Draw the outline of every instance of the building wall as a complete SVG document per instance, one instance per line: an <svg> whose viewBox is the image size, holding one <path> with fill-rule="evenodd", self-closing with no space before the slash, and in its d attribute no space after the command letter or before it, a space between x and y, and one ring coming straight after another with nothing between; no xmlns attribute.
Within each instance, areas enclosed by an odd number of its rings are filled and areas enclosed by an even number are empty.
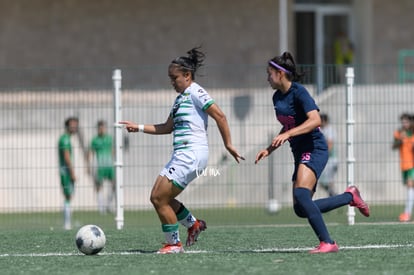
<svg viewBox="0 0 414 275"><path fill-rule="evenodd" d="M406 0L391 1L381 0L372 0L373 8L373 41L374 62L376 64L397 64L398 51L402 49L414 49L414 38L412 28L414 5L414 1Z"/></svg>
<svg viewBox="0 0 414 275"><path fill-rule="evenodd" d="M0 68L64 67L119 66L165 65L178 55L182 55L193 46L202 45L207 53L209 64L260 64L278 52L277 43L278 1L272 0L208 0L118 0L30 0L0 0Z"/></svg>
<svg viewBox="0 0 414 275"><path fill-rule="evenodd" d="M17 73L3 72L0 76L0 88L25 86L23 88L71 85L81 87L96 85L105 82L98 77L99 73L86 77L72 76L68 77L68 71L64 71L65 76L53 74L49 71L39 71L39 68L58 68L67 70L75 68L129 67L159 69L155 74L149 70L139 72L140 80L127 85L137 87L139 83L145 82L147 86L155 85L160 78L165 78L165 70L168 63L178 55L184 55L192 46L202 45L207 54L206 65L221 65L213 75L219 85L237 87L249 83L248 70L243 70L244 66L264 64L265 60L279 53L279 0L273 0L151 0L30 0L0 0L0 68L36 68L36 72ZM414 1L406 0L387 1L383 0L353 1L355 11L356 55L356 62L360 64L396 64L399 49L414 48L410 26L411 14L414 9ZM363 78L358 82L397 82L397 68L393 67L388 71L362 72ZM289 49L295 53L293 38L296 32L293 17L294 0L288 0L288 6L292 12L289 16ZM229 67L237 69L237 72L229 73Z"/></svg>

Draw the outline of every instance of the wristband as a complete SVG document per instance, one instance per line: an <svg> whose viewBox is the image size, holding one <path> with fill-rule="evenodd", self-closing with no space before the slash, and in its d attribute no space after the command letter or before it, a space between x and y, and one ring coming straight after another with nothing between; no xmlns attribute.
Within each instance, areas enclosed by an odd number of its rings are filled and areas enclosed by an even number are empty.
<svg viewBox="0 0 414 275"><path fill-rule="evenodd" d="M138 132L144 132L144 124L139 124L138 127Z"/></svg>

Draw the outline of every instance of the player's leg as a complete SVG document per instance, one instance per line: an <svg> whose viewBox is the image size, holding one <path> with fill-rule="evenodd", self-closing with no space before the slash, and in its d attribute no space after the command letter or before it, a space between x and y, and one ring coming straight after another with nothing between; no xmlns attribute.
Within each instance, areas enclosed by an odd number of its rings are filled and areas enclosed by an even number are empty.
<svg viewBox="0 0 414 275"><path fill-rule="evenodd" d="M157 213L162 225L162 230L164 233L167 242L165 246L159 250L159 253L165 254L170 253L175 253L184 252L180 241L179 235L177 218L173 208L171 207L170 202L172 200L184 190L180 188L173 184L171 180L164 176L159 175L156 180L152 190L150 199Z"/></svg>
<svg viewBox="0 0 414 275"><path fill-rule="evenodd" d="M310 253L321 253L334 252L338 251L338 247L334 241L331 238L328 231L319 208L312 199L314 188L316 184L316 175L311 169L304 164L299 164L297 171L296 180L293 185L294 209L297 215L301 217L306 217L313 230L319 239L320 245L316 248L310 251Z"/></svg>
<svg viewBox="0 0 414 275"><path fill-rule="evenodd" d="M116 192L116 191L115 171L113 167L111 167L107 169L107 178L111 184L110 189L108 193L107 202L107 210L110 212L114 212L115 207L114 203L114 199Z"/></svg>
<svg viewBox="0 0 414 275"><path fill-rule="evenodd" d="M207 228L206 222L204 220L198 219L179 201L173 198L170 203L176 214L178 222L187 228L187 236L186 245L189 246L193 245L198 239L200 233L206 230ZM185 182L189 183L196 179L200 173L199 171L205 169L208 159L208 150L200 150L198 151L194 151L188 152L183 156L179 157L183 160L187 159L187 163L187 168L185 172L185 178L180 182ZM178 184L179 181L176 182L180 188L184 188L188 185ZM188 161L191 160L191 163Z"/></svg>
<svg viewBox="0 0 414 275"><path fill-rule="evenodd" d="M198 219L185 207L183 203L175 199L173 199L170 204L176 214L177 219L180 224L187 228L188 235L186 242L186 246L190 246L194 244L198 239L199 234L207 228L206 222L204 220Z"/></svg>
<svg viewBox="0 0 414 275"><path fill-rule="evenodd" d="M67 173L61 173L61 181L62 189L64 197L63 218L64 218L64 229L69 230L72 228L71 221L71 204L70 206L72 196L74 189L74 184L71 179L70 175Z"/></svg>
<svg viewBox="0 0 414 275"><path fill-rule="evenodd" d="M189 183L197 177L200 169L204 169L206 167L208 156L208 151L192 151L187 151L175 152L169 163L165 166L157 180L158 181L168 181L169 184L161 187L168 189L161 192L159 192L161 183L156 183L151 196L151 200L156 208L161 220L162 224L170 223L169 226L163 226L164 232L167 230L175 230L174 232L166 234L167 235L175 234L179 241L178 228L178 221L188 228L187 244L193 244L197 239L200 232L206 229L206 225L204 221L196 219L186 207L182 203L174 198L183 191L187 187ZM164 208L160 208L158 200L160 200L156 195L161 193L170 195L167 208L165 201L161 202ZM168 220L162 218L166 216L171 218ZM167 214L165 215L161 214L164 210ZM172 220L172 212L175 216Z"/></svg>
<svg viewBox="0 0 414 275"><path fill-rule="evenodd" d="M94 178L95 189L97 198L97 205L99 213L104 214L106 213L106 209L105 204L103 190L104 171L102 168L98 168L97 171L97 172Z"/></svg>
<svg viewBox="0 0 414 275"><path fill-rule="evenodd" d="M402 222L406 222L410 220L411 218L412 210L414 203L414 169L406 170L403 174L404 181L407 189L407 194L404 212L400 215L399 220Z"/></svg>

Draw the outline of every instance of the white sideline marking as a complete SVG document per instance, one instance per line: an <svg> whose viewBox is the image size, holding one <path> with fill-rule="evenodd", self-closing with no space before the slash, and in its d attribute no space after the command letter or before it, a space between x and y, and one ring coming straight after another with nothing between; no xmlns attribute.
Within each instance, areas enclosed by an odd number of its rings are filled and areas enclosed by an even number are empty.
<svg viewBox="0 0 414 275"><path fill-rule="evenodd" d="M207 254L230 253L273 253L281 252L279 253L288 252L306 252L312 249L314 247L299 247L295 248L271 248L263 249L241 250L227 250L218 251L196 250L189 250L184 253L191 254ZM371 244L373 245L353 246L339 246L340 250L352 250L385 249L408 248L413 248L414 244L396 244L390 245L382 244ZM71 256L85 256L79 252L77 253L31 253L23 254L25 253L9 254L0 254L0 258L15 257L48 257ZM123 252L102 252L97 255L133 255L154 254L154 252L137 251L133 251L129 252L127 251Z"/></svg>

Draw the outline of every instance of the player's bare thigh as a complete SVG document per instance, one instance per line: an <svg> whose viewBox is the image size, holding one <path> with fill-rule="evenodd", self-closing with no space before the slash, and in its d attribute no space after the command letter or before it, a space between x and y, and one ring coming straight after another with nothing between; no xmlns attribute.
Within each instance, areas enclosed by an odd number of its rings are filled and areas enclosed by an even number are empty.
<svg viewBox="0 0 414 275"><path fill-rule="evenodd" d="M317 181L315 174L309 167L304 164L299 164L296 179L293 186L295 188L305 188L310 190L313 192L315 186Z"/></svg>
<svg viewBox="0 0 414 275"><path fill-rule="evenodd" d="M165 205L170 203L170 201L180 194L183 190L177 187L165 176L161 176L159 175L156 180L152 189L151 194L151 201L152 203Z"/></svg>

